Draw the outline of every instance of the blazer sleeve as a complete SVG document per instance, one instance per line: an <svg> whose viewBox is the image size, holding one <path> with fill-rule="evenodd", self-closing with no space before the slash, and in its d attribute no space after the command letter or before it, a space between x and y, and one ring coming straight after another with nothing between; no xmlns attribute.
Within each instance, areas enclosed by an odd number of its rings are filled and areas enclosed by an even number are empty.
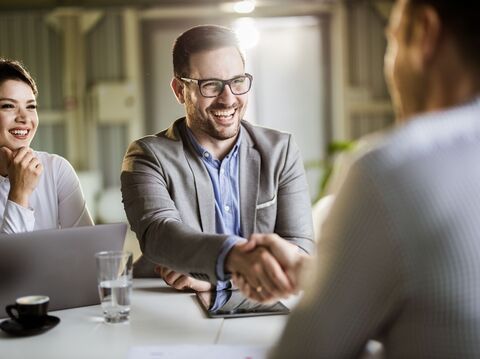
<svg viewBox="0 0 480 359"><path fill-rule="evenodd" d="M148 261L168 267L176 271L190 275L194 278L215 283L218 279L216 273L216 260L227 235L204 233L184 223L174 201L170 195L166 172L159 153L147 140L141 139L132 143L129 147L123 161L121 177L121 188L124 207L128 220L139 241L142 252ZM182 181L179 179L175 185L180 186ZM169 161L168 166L175 165ZM142 258L143 263L147 262Z"/></svg>
<svg viewBox="0 0 480 359"><path fill-rule="evenodd" d="M274 232L283 238L293 243L306 253L311 254L315 247L313 239L313 226L310 199L308 185L301 155L298 147L290 134L289 138L287 152L284 165L280 174L277 197L277 218Z"/></svg>

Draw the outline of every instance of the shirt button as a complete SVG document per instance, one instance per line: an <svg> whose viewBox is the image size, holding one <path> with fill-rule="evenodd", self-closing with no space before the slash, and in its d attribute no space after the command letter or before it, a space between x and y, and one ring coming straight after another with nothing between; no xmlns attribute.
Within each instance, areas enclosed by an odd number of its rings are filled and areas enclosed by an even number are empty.
<svg viewBox="0 0 480 359"><path fill-rule="evenodd" d="M207 152L204 152L203 156L206 158L209 158L210 156L211 155Z"/></svg>
<svg viewBox="0 0 480 359"><path fill-rule="evenodd" d="M224 208L226 212L230 212L230 207L227 205L225 205Z"/></svg>

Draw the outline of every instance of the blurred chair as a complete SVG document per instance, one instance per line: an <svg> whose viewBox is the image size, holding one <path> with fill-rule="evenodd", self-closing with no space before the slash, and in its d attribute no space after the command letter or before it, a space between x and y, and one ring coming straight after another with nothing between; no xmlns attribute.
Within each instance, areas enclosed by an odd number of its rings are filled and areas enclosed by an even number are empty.
<svg viewBox="0 0 480 359"><path fill-rule="evenodd" d="M98 171L77 171L77 175L79 179L87 206L90 213L96 223L97 217L97 196L100 191L102 187L102 182L101 173Z"/></svg>
<svg viewBox="0 0 480 359"><path fill-rule="evenodd" d="M120 187L111 187L103 190L98 194L97 201L97 214L96 218L99 223L127 222L126 213L125 215L121 194Z"/></svg>
<svg viewBox="0 0 480 359"><path fill-rule="evenodd" d="M315 241L318 241L320 236L322 226L330 210L334 200L334 195L330 194L319 199L312 207L312 213L314 232L314 237Z"/></svg>
<svg viewBox="0 0 480 359"><path fill-rule="evenodd" d="M97 199L97 215L96 219L97 223L108 223L123 222L128 223L128 221L125 213L121 195L120 187L110 187L99 192ZM125 241L124 250L132 252L135 260L141 255L141 252L138 241L134 232L129 229L127 232Z"/></svg>

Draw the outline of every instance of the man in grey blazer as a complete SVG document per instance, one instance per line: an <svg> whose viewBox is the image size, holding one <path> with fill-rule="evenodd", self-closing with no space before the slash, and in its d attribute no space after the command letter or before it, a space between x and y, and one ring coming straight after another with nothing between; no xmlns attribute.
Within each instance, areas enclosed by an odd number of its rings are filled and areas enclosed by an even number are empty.
<svg viewBox="0 0 480 359"><path fill-rule="evenodd" d="M317 269L307 280L303 299L291 316L273 356L278 358L351 358L360 356L369 338L383 342L386 358L480 358L480 45L480 2L476 0L396 0L388 29L388 48L385 60L385 71L399 122L399 127L358 158L352 166L338 193L329 216L323 225L318 250ZM268 237L273 251L284 244Z"/></svg>
<svg viewBox="0 0 480 359"><path fill-rule="evenodd" d="M150 276L155 272L174 288L181 289L208 290L215 283L219 289L227 286L231 274L235 273L252 285L263 299L286 296L295 290L295 285L273 254L263 247L245 249L246 240L254 233L276 233L288 243L289 251L310 253L313 247L310 203L305 173L298 148L289 134L253 125L243 120L253 76L245 73L243 56L240 50L237 38L231 30L220 26L206 25L193 28L178 36L173 49L174 78L170 84L179 103L185 106L186 116L174 122L171 127L157 134L139 139L130 145L124 159L121 177L123 202L128 219L140 242L143 256L136 264L135 274Z"/></svg>

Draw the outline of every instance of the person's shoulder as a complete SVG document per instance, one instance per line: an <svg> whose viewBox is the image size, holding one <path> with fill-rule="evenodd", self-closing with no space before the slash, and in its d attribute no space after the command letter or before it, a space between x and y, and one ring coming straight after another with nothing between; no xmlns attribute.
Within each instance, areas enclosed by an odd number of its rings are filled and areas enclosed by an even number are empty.
<svg viewBox="0 0 480 359"><path fill-rule="evenodd" d="M165 141L165 137L163 134L164 130L156 134L154 134L146 135L137 139L132 142L132 145L145 146L149 146L158 142L162 142Z"/></svg>
<svg viewBox="0 0 480 359"><path fill-rule="evenodd" d="M131 142L124 157L124 164L131 160L133 160L139 156L142 157L146 156L150 158L162 159L169 158L177 158L183 154L185 150L185 142L184 125L184 121L180 120L174 122L172 126L155 134L145 136Z"/></svg>
<svg viewBox="0 0 480 359"><path fill-rule="evenodd" d="M42 178L51 180L55 182L60 179L73 178L76 176L76 172L74 168L68 160L60 155L46 152L42 151L34 151L37 157L43 165L43 174Z"/></svg>
<svg viewBox="0 0 480 359"><path fill-rule="evenodd" d="M71 165L68 160L60 155L56 154L49 153L44 151L34 151L36 155L40 160L40 161L44 167L49 167L53 169L57 169L63 167L71 167Z"/></svg>
<svg viewBox="0 0 480 359"><path fill-rule="evenodd" d="M180 118L174 122L171 126L154 134L147 135L133 141L132 144L143 146L149 146L158 144L162 144L162 147L169 143L172 144L181 142L182 136L185 126L185 118Z"/></svg>
<svg viewBox="0 0 480 359"><path fill-rule="evenodd" d="M138 152L143 153L147 152L162 153L168 153L173 151L177 151L183 149L183 142L179 139L174 139L166 134L167 129L156 134L152 135L148 135L140 138L134 141L130 144L128 152L132 153L136 153Z"/></svg>
<svg viewBox="0 0 480 359"><path fill-rule="evenodd" d="M427 165L431 158L441 153L455 151L459 145L466 146L470 145L480 146L480 123L478 119L480 115L480 102L475 106L468 105L460 106L441 111L427 113L411 119L404 125L395 129L378 141L361 157L360 161L373 167L380 166L384 170L388 169L392 170L412 166Z"/></svg>
<svg viewBox="0 0 480 359"><path fill-rule="evenodd" d="M253 124L247 121L243 120L242 122L242 126L246 133L254 143L254 144L262 146L263 145L271 146L288 143L292 137L290 133L283 131L266 127L259 125Z"/></svg>

